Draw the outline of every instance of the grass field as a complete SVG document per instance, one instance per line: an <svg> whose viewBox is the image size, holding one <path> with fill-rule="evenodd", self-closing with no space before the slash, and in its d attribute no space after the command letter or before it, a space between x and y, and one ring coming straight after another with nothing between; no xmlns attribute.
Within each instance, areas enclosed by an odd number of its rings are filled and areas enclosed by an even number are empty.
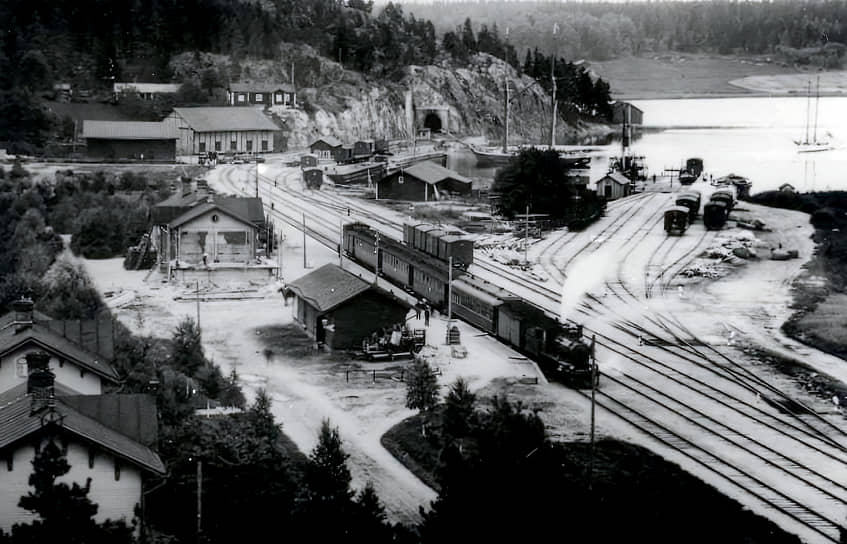
<svg viewBox="0 0 847 544"><path fill-rule="evenodd" d="M796 337L800 337L803 341L842 358L847 357L847 294L833 293L826 297L823 301L819 302L813 310L804 314L793 322L792 327Z"/></svg>
<svg viewBox="0 0 847 544"><path fill-rule="evenodd" d="M757 92L778 92L780 80L772 76L793 75L807 81L808 75L793 67L770 62L765 58L744 59L735 57L686 54L668 54L662 55L620 58L601 62L592 61L589 66L599 75L610 82L613 98L639 99L700 97L745 95ZM770 83L761 89L756 89L757 81L751 78L765 77ZM744 79L743 87L729 83Z"/></svg>

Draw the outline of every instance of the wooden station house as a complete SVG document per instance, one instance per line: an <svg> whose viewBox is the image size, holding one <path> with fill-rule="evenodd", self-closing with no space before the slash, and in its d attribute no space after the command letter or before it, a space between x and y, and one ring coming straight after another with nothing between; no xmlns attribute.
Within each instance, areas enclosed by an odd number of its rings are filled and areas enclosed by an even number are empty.
<svg viewBox="0 0 847 544"><path fill-rule="evenodd" d="M360 348L363 340L379 329L404 322L411 306L403 300L334 264L327 264L286 285L284 294L287 298L294 297L294 321L303 327L307 334L317 342L331 349Z"/></svg>

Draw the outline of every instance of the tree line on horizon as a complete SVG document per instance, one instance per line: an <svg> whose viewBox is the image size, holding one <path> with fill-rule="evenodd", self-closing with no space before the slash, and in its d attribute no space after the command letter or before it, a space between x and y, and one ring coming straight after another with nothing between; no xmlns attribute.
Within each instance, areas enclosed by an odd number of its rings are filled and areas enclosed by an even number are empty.
<svg viewBox="0 0 847 544"><path fill-rule="evenodd" d="M467 17L490 27L495 24L503 31L508 28L510 41L520 53L537 48L546 53L560 54L572 59L606 60L627 55L673 51L726 54L785 54L788 60L834 68L840 66L844 54L841 44L847 43L847 0L748 2L722 0L686 2L661 1L655 2L591 2L583 3L500 0L449 2L436 0L431 3L417 3L405 6L415 16L430 20L438 31L447 32ZM813 49L805 55L798 55L796 50ZM558 33L553 33L554 24L558 26Z"/></svg>

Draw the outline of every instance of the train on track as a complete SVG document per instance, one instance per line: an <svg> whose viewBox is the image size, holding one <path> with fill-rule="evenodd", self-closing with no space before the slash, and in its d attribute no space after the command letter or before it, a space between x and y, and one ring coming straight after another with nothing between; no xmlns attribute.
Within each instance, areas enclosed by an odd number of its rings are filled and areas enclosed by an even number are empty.
<svg viewBox="0 0 847 544"><path fill-rule="evenodd" d="M473 242L447 230L429 225L404 225L404 240L400 241L379 233L365 223L346 224L343 229L343 249L347 257L421 298L442 309L446 308L450 296L452 312L455 316L487 332L536 361L545 375L572 387L587 388L598 383L599 375L589 347L584 340L581 326L564 325L535 306L523 300L517 295L468 273L468 268L473 262ZM453 269L448 268L452 256Z"/></svg>
<svg viewBox="0 0 847 544"><path fill-rule="evenodd" d="M664 211L664 229L669 234L675 232L682 234L686 231L689 221L690 211L688 207L684 206L673 206Z"/></svg>
<svg viewBox="0 0 847 544"><path fill-rule="evenodd" d="M689 209L689 213L688 224L690 225L698 217L701 201L701 196L699 191L691 191L679 192L675 202L676 206L683 206Z"/></svg>
<svg viewBox="0 0 847 544"><path fill-rule="evenodd" d="M730 189L720 189L713 192L708 203L704 207L703 221L707 229L712 230L717 230L722 228L728 219L729 214L736 203L736 198L734 192Z"/></svg>

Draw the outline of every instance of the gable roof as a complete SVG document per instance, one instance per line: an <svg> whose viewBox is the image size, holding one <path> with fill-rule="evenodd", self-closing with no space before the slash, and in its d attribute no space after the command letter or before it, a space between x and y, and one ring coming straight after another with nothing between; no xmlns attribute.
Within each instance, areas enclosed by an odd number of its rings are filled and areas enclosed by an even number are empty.
<svg viewBox="0 0 847 544"><path fill-rule="evenodd" d="M170 222L169 227L176 228L210 211L217 210L255 229L256 225L247 218L213 202L205 202L197 205L186 211Z"/></svg>
<svg viewBox="0 0 847 544"><path fill-rule="evenodd" d="M430 161L424 161L405 168L404 167L403 172L419 179L429 184L434 185L443 181L448 180L454 181L462 183L471 184L471 180L455 172Z"/></svg>
<svg viewBox="0 0 847 544"><path fill-rule="evenodd" d="M147 83L142 83L134 82L128 83L120 82L116 82L113 87L114 93L134 91L141 93L174 93L178 92L181 85L177 84Z"/></svg>
<svg viewBox="0 0 847 544"><path fill-rule="evenodd" d="M75 343L44 326L36 322L17 332L15 327L10 327L0 330L0 357L28 343L34 343L44 350L56 353L66 357L79 366L100 376L114 383L118 383L120 377L107 361L101 360L101 357L81 347Z"/></svg>
<svg viewBox="0 0 847 544"><path fill-rule="evenodd" d="M269 118L255 108L249 107L240 108L226 107L174 107L174 112L184 119L195 132L234 131L276 131L280 130Z"/></svg>
<svg viewBox="0 0 847 544"><path fill-rule="evenodd" d="M158 422L157 411L154 398L150 395L142 394L131 394L69 395L61 395L63 402L82 414L92 418L106 426L146 446L155 447L157 440Z"/></svg>
<svg viewBox="0 0 847 544"><path fill-rule="evenodd" d="M338 147L342 145L342 142L334 137L330 136L321 136L314 141L310 146L310 148L316 144L322 141L331 147Z"/></svg>
<svg viewBox="0 0 847 544"><path fill-rule="evenodd" d="M295 92L294 86L288 83L260 82L256 82L254 83L233 83L229 86L230 92L248 92L271 93L278 91Z"/></svg>
<svg viewBox="0 0 847 544"><path fill-rule="evenodd" d="M597 183L601 182L606 179L609 179L621 185L629 185L631 181L619 172L615 171L616 172L610 172L603 176Z"/></svg>
<svg viewBox="0 0 847 544"><path fill-rule="evenodd" d="M165 224L169 223L190 209L204 203L213 203L224 209L228 210L234 214L246 218L256 225L265 225L265 216L261 198L253 197L238 197L211 195L203 191L199 191L186 194L176 194L155 205L152 210L152 217L155 224Z"/></svg>
<svg viewBox="0 0 847 544"><path fill-rule="evenodd" d="M65 402L61 396L55 399L55 412L61 419L61 429L100 446L114 454L144 469L160 474L165 474L165 467L158 454L149 447L123 434L80 412ZM0 407L0 450L11 445L40 430L43 426L41 418L43 412L31 413L31 395L24 393Z"/></svg>
<svg viewBox="0 0 847 544"><path fill-rule="evenodd" d="M160 122L105 121L83 120L83 138L90 139L113 139L140 140L167 139L176 140L178 136L176 126Z"/></svg>
<svg viewBox="0 0 847 544"><path fill-rule="evenodd" d="M368 290L371 286L368 282L333 264L327 264L287 285L286 290L307 301L320 312L327 312L354 297Z"/></svg>

